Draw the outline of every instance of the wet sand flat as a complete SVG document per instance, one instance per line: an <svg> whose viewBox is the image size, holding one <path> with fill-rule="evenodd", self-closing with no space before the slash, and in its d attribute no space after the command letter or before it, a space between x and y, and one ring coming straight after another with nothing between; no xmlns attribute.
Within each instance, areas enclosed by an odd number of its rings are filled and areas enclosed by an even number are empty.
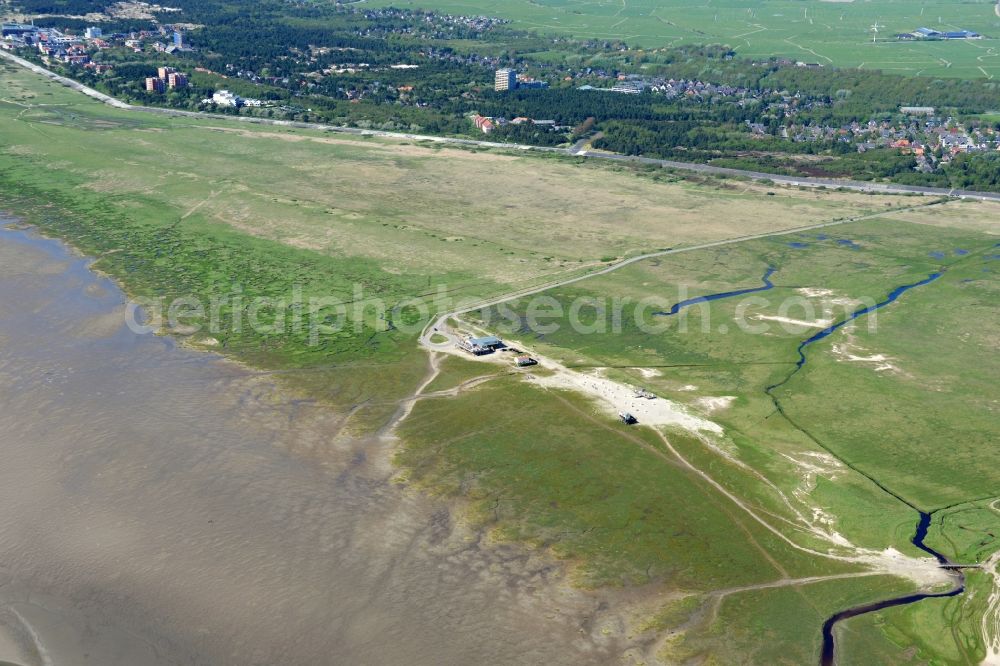
<svg viewBox="0 0 1000 666"><path fill-rule="evenodd" d="M335 449L327 459L297 455L298 444L333 431L339 415L289 399L272 381L215 356L180 348L170 339L135 335L120 323L124 294L57 242L6 229L0 230L0 637L0 661L12 653L24 664L336 664L607 663L621 656L619 619L599 611L600 597L568 589L560 569L544 558L513 547L485 545L483 537L456 524L448 507L394 486L384 444L357 442Z"/></svg>

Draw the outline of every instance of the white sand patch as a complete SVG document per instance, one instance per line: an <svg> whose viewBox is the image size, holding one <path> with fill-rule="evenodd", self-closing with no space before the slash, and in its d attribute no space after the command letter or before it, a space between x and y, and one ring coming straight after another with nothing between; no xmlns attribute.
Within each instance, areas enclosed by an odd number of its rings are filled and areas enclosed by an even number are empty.
<svg viewBox="0 0 1000 666"><path fill-rule="evenodd" d="M521 350L536 360L538 364L535 368L547 370L552 374L540 375L525 370L523 378L541 387L577 391L594 399L609 416L617 417L623 411L633 415L641 426L674 426L697 433L704 432L722 434L723 430L719 425L690 413L684 406L672 401L653 396L649 398L639 396L637 388L605 378L606 368L594 368L588 373L568 369L558 362L535 353L527 346L516 340L509 340L508 344ZM490 364L513 366L514 355L508 352L501 351L481 356L473 356L452 345L437 350L453 355ZM477 335L486 334L484 330L474 330ZM457 337L464 338L467 331L462 331ZM691 385L688 390L696 390Z"/></svg>
<svg viewBox="0 0 1000 666"><path fill-rule="evenodd" d="M873 370L878 373L891 372L905 374L899 367L891 362L893 358L884 354L872 354L864 355L864 350L852 342L850 336L846 342L832 344L832 351L837 360L843 362L873 365Z"/></svg>
<svg viewBox="0 0 1000 666"><path fill-rule="evenodd" d="M923 557L917 558L908 556L891 547L881 551L872 551L852 559L859 562L867 564L878 570L915 581L926 589L955 583L954 577L945 570L940 567L935 559L930 557Z"/></svg>
<svg viewBox="0 0 1000 666"><path fill-rule="evenodd" d="M838 306L849 311L853 311L859 305L865 304L863 302L856 299L844 296L837 296L834 290L823 288L807 288L796 289L797 293L808 298L821 298L825 314L830 314L831 306Z"/></svg>
<svg viewBox="0 0 1000 666"><path fill-rule="evenodd" d="M904 554L891 547L880 551L856 546L834 529L836 518L811 501L810 494L815 488L818 477L834 480L845 471L845 465L826 452L801 452L794 455L781 454L796 466L802 475L802 481L793 491L793 497L811 508L811 520L808 525L809 532L834 546L845 549L852 553L840 559L865 565L882 572L910 579L925 589L933 588L954 582L954 578L931 557L912 557Z"/></svg>
<svg viewBox="0 0 1000 666"><path fill-rule="evenodd" d="M839 353L844 361L859 362L880 363L886 361L889 357L883 354L875 354L868 356L860 356L852 354L848 351L849 345L845 343L842 345L835 345L835 348L839 347L839 349L835 349L835 353Z"/></svg>
<svg viewBox="0 0 1000 666"><path fill-rule="evenodd" d="M662 372L660 370L649 368L636 368L639 372L644 378L649 379L662 376Z"/></svg>
<svg viewBox="0 0 1000 666"><path fill-rule="evenodd" d="M758 320L774 321L793 326L805 328L825 328L833 324L833 319L802 320L779 316L756 315L754 318Z"/></svg>
<svg viewBox="0 0 1000 666"><path fill-rule="evenodd" d="M986 655L981 664L985 666L1000 666L1000 573L996 570L1000 562L1000 552L994 552L982 565L982 569L992 578L992 585L981 621L981 631L986 649ZM999 500L993 500L988 507L995 513L1000 513L998 506Z"/></svg>
<svg viewBox="0 0 1000 666"><path fill-rule="evenodd" d="M698 387L694 385L686 385L676 389L677 391L686 392L697 391Z"/></svg>
<svg viewBox="0 0 1000 666"><path fill-rule="evenodd" d="M799 294L810 298L821 297L826 297L834 295L834 291L829 289L817 288L800 288L796 290Z"/></svg>
<svg viewBox="0 0 1000 666"><path fill-rule="evenodd" d="M1000 666L1000 576L997 572L997 566L1000 561L1000 551L990 556L982 566L983 570L989 574L992 580L992 585L981 621L981 631L984 643L987 649L985 659L980 663L984 666Z"/></svg>
<svg viewBox="0 0 1000 666"><path fill-rule="evenodd" d="M844 470L843 463L830 454L825 452L809 451L803 451L794 456L786 454L781 454L808 475L823 475L831 479Z"/></svg>
<svg viewBox="0 0 1000 666"><path fill-rule="evenodd" d="M721 457L727 460L733 464L751 473L755 473L755 471L738 458L738 451L735 445L729 438L725 437L711 436L705 433L699 433L698 438L705 446Z"/></svg>
<svg viewBox="0 0 1000 666"><path fill-rule="evenodd" d="M650 399L638 397L634 388L594 374L586 374L570 370L550 360L539 358L539 366L552 371L552 375L540 376L531 374L526 376L530 382L543 387L576 391L595 399L607 415L616 416L621 412L631 413L642 426L675 426L694 432L704 431L721 434L723 429L719 425L691 414L682 405L662 398Z"/></svg>
<svg viewBox="0 0 1000 666"><path fill-rule="evenodd" d="M850 308L851 312L860 305L865 305L865 302L860 300L847 297L839 297L825 301L826 304L842 306L846 308Z"/></svg>
<svg viewBox="0 0 1000 666"><path fill-rule="evenodd" d="M817 478L822 477L829 480L835 480L844 468L843 464L831 455L824 452L801 452L794 456L787 454L781 455L795 465L799 472L802 480L792 491L792 495L799 502L806 506L811 506L811 519L810 526L814 527L818 526L828 534L838 534L832 529L836 522L835 518L821 507L812 504L811 493L815 489Z"/></svg>
<svg viewBox="0 0 1000 666"><path fill-rule="evenodd" d="M719 396L715 397L702 397L695 400L694 403L700 410L710 414L720 410L727 409L735 400L737 396Z"/></svg>
<svg viewBox="0 0 1000 666"><path fill-rule="evenodd" d="M871 365L876 373L892 372L907 377L911 376L891 361L897 360L885 354L877 353L871 353L860 345L854 335L854 324L844 327L843 333L845 337L844 341L833 344L831 350L838 362L857 363Z"/></svg>

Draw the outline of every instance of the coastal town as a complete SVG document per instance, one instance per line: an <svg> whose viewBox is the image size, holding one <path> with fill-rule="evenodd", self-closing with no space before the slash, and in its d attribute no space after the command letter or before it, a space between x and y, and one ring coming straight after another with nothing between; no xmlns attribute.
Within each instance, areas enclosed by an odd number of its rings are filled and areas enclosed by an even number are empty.
<svg viewBox="0 0 1000 666"><path fill-rule="evenodd" d="M717 104L725 100L733 101L740 106L763 103L776 121L768 124L746 120L746 127L752 136L760 139L776 137L798 143L826 142L848 144L860 153L878 149L887 149L915 157L918 171L929 172L959 154L1000 150L1000 130L990 125L968 126L951 116L939 114L934 107L903 106L891 117L839 125L803 122L797 118L804 112L832 105L830 100L811 99L785 91L748 89L697 80L621 75L616 77L613 85L603 88L585 85L576 89L598 93L636 95L644 93L670 99L681 98L696 103ZM491 134L498 126L526 124L562 133L571 129L549 119L491 117L474 114L469 119L483 134ZM512 69L504 68L495 72L495 92L500 93L517 90L546 88L548 84L536 81Z"/></svg>
<svg viewBox="0 0 1000 666"><path fill-rule="evenodd" d="M903 97L895 108L843 110L855 92L848 88L831 91L726 82L726 77L670 75L671 66L649 74L643 62L663 57L661 50L644 51L620 42L591 40L575 44L557 36L546 40L550 47L604 54L587 58L542 58L487 49L456 49L439 45L441 39L490 40L510 29L509 21L498 18L385 8L346 8L338 10L346 25L330 45L312 42L264 62L220 55L208 28L180 22L168 9L144 6L143 12L161 19L140 30L109 30L98 22L78 29L4 22L0 47L79 77L100 90L139 103L304 121L319 120L365 128L465 135L490 135L491 141L566 147L587 139L589 148L683 160L740 160L757 153L803 157L792 167L784 157L774 162L775 173L868 177L852 163L839 169L810 164L813 155L864 155L864 164L884 162L875 176L914 174L937 186L946 167L958 157L1000 152L1000 124L987 115L964 115L955 107L931 106L922 94ZM671 109L666 118L719 118L719 132L681 131L682 123L657 123L653 134L627 138L629 125L643 125L655 108ZM831 70L816 62L776 57L746 62L751 69L797 72L821 77ZM982 41L984 35L968 30L939 31L923 28L884 39L923 41ZM353 108L383 108L382 115L433 119L424 121L354 119ZM736 63L737 53L725 46L701 52L722 66ZM421 39L419 50L383 50L386 40ZM577 112L584 107L596 109L586 115Z"/></svg>
<svg viewBox="0 0 1000 666"><path fill-rule="evenodd" d="M49 63L57 61L74 65L90 65L107 68L111 65L92 62L104 51L117 47L129 50L134 53L150 52L172 55L187 51L181 26L161 25L155 30L144 30L131 32L106 33L100 26L89 26L80 34L75 34L52 27L37 27L32 24L4 23L1 28L3 49L10 50L25 48L35 48L42 56L44 61Z"/></svg>

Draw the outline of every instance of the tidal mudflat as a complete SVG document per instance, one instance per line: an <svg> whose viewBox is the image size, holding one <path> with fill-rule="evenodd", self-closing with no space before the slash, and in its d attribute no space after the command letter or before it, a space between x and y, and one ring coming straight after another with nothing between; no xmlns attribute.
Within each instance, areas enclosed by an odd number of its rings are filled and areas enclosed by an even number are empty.
<svg viewBox="0 0 1000 666"><path fill-rule="evenodd" d="M622 619L605 612L602 597L570 588L553 562L518 548L487 544L482 536L455 523L447 506L399 488L392 482L391 443L375 440L329 442L341 416L320 404L288 394L272 378L207 353L181 348L170 338L136 335L123 325L124 296L113 282L89 272L88 262L57 242L5 227L0 232L0 658L22 665L82 664L561 663L607 662L627 650Z"/></svg>

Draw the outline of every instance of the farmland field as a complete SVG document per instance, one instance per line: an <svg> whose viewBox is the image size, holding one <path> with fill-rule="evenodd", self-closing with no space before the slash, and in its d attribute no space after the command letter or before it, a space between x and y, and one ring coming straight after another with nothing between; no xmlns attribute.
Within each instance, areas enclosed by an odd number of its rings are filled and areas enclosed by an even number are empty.
<svg viewBox="0 0 1000 666"><path fill-rule="evenodd" d="M993 0L919 0L825 1L763 0L752 3L736 0L717 0L696 5L680 0L598 0L586 3L569 0L502 0L374 0L365 4L435 9L454 13L495 15L513 20L517 27L584 38L626 40L630 45L652 48L681 44L727 44L746 58L779 56L826 65L883 70L888 73L945 77L1000 78L1000 21ZM967 29L985 36L982 40L942 42L898 42L892 35L925 27L941 31ZM873 44L872 25L879 24L878 40Z"/></svg>

